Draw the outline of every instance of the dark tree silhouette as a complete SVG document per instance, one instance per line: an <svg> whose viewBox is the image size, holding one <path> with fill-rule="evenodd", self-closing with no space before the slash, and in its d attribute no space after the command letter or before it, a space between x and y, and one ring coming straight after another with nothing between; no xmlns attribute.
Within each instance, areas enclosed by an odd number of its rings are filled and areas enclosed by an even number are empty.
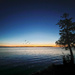
<svg viewBox="0 0 75 75"><path fill-rule="evenodd" d="M62 20L61 18L60 21L56 24L59 25L60 31L59 29L60 33L59 32L60 36L59 40L55 42L56 44L61 46L65 48L66 50L69 49L70 51L71 58L70 63L73 64L74 64L74 58L72 50L72 47L75 48L75 22L72 22L72 18L68 18L69 14L65 13L64 13L62 17L61 15Z"/></svg>

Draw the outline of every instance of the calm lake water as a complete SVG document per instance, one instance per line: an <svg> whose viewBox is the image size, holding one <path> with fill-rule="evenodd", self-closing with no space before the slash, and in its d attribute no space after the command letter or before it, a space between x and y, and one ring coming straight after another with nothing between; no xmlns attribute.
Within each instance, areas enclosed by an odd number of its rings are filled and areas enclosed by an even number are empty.
<svg viewBox="0 0 75 75"><path fill-rule="evenodd" d="M29 75L33 73L46 68L50 65L55 64L63 64L62 59L62 54L63 56L62 52L65 54L69 54L69 51L65 51L64 49L53 47L16 47L12 48L0 48L0 73L1 73L0 75L15 75L19 74L24 75ZM74 53L75 55L75 50Z"/></svg>

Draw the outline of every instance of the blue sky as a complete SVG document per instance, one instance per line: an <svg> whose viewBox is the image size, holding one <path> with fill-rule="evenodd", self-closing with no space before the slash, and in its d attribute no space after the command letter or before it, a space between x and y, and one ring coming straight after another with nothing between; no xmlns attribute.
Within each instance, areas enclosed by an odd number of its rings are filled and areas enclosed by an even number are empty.
<svg viewBox="0 0 75 75"><path fill-rule="evenodd" d="M59 20L61 15L66 12L70 14L74 19L75 17L75 5L73 1L75 0L49 0L51 1L47 0L30 0L26 1L22 0L10 0L12 1L6 0L8 1L1 1L0 6L1 7L0 12L1 10L0 14L1 18L0 16L0 45L27 45L31 44L29 45L35 44L33 45L38 44L45 44L52 45L56 43L54 42L58 40L60 36L59 35L59 28L56 24ZM75 19L72 20L75 21ZM30 43L25 43L28 42Z"/></svg>

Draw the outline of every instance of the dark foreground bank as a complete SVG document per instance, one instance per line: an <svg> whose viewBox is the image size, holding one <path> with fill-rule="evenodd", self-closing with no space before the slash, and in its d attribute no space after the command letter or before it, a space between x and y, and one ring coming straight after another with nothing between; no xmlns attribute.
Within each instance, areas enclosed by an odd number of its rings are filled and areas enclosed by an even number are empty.
<svg viewBox="0 0 75 75"><path fill-rule="evenodd" d="M31 75L75 75L75 65L53 65L51 66L50 66L46 69L42 71L37 72L37 73Z"/></svg>
<svg viewBox="0 0 75 75"><path fill-rule="evenodd" d="M29 70L25 71L24 69L26 67L22 68L24 67L18 67L14 69L9 69L5 71L4 70L0 70L0 75L71 75L75 75L75 65L70 66L72 65L52 65L47 68L43 70L39 71L35 73L34 72L35 69L31 69L29 72ZM32 73L33 73L34 74L32 74Z"/></svg>

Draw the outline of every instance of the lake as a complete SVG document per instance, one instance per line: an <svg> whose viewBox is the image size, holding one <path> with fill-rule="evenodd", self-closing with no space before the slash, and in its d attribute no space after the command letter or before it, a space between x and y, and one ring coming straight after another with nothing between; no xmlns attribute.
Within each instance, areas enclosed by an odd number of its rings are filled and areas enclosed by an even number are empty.
<svg viewBox="0 0 75 75"><path fill-rule="evenodd" d="M1 73L0 75L20 75L18 74L23 75L29 75L38 71L42 70L46 68L50 65L55 64L63 64L62 59L63 53L65 54L69 54L69 52L67 49L66 51L63 49L56 47L8 47L10 48L6 47L7 48L3 47L5 48L0 48L0 73ZM75 50L74 53L75 55Z"/></svg>

